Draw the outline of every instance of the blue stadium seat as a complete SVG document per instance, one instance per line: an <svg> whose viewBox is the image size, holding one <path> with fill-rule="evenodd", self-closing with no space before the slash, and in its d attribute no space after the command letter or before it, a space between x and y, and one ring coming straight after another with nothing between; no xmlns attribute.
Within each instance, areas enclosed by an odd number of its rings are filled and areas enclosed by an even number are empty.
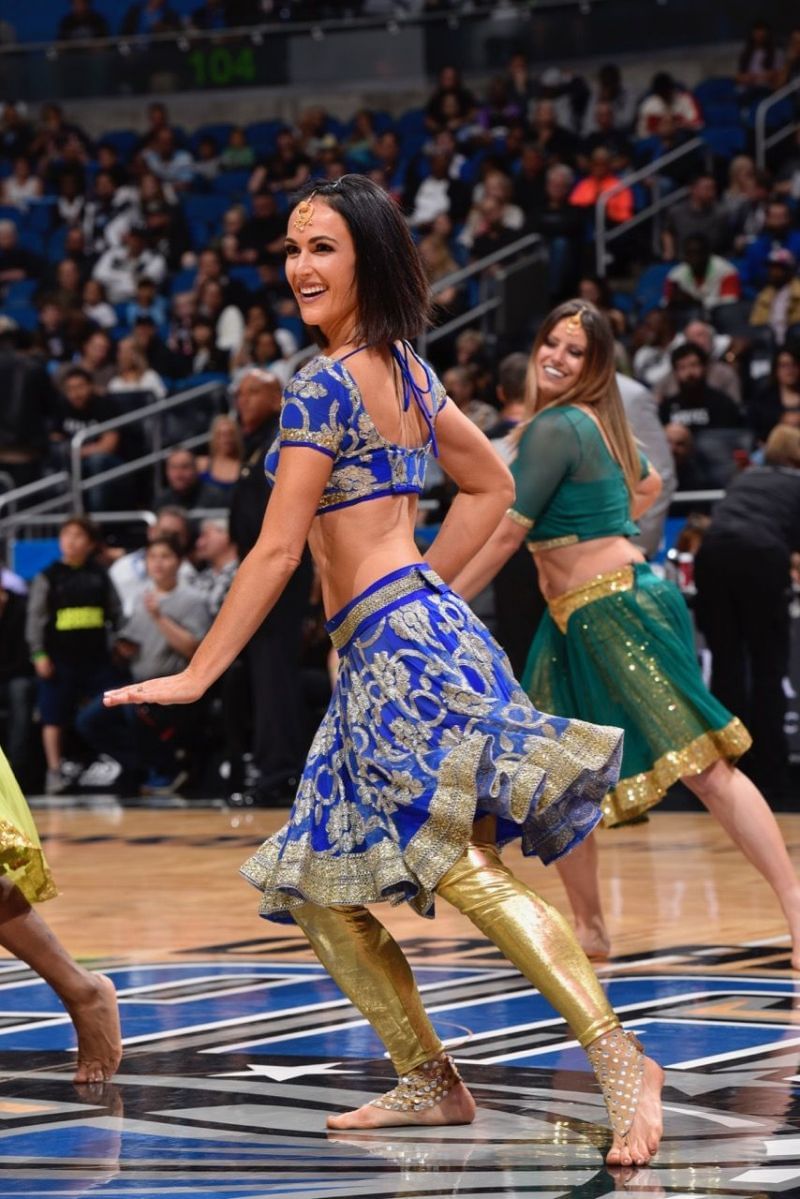
<svg viewBox="0 0 800 1199"><path fill-rule="evenodd" d="M45 251L45 246L44 239L41 234L28 229L23 228L19 230L18 241L20 247L37 256L43 256Z"/></svg>
<svg viewBox="0 0 800 1199"><path fill-rule="evenodd" d="M140 139L140 135L131 129L119 129L104 133L99 140L101 144L105 143L113 147L122 161L127 161L132 155Z"/></svg>
<svg viewBox="0 0 800 1199"><path fill-rule="evenodd" d="M67 232L67 226L63 225L53 231L48 240L46 254L49 261L56 262L64 257Z"/></svg>
<svg viewBox="0 0 800 1199"><path fill-rule="evenodd" d="M214 141L218 150L222 151L227 144L230 133L234 126L231 122L217 122L199 126L189 137L189 146L194 154L200 142L205 137L211 137Z"/></svg>
<svg viewBox="0 0 800 1199"><path fill-rule="evenodd" d="M183 292L189 291L193 289L197 271L195 267L183 268L172 275L170 281L170 294L173 295Z"/></svg>
<svg viewBox="0 0 800 1199"><path fill-rule="evenodd" d="M736 81L733 77L725 76L706 78L694 88L694 96L705 112L706 105L715 104L736 103L738 98Z"/></svg>
<svg viewBox="0 0 800 1199"><path fill-rule="evenodd" d="M416 153L422 146L429 136L425 123L425 110L421 108L412 108L402 114L395 124L396 129L406 155Z"/></svg>
<svg viewBox="0 0 800 1199"><path fill-rule="evenodd" d="M266 120L249 123L245 128L247 143L260 155L272 153L275 148L277 133L287 127L285 121L273 120Z"/></svg>
<svg viewBox="0 0 800 1199"><path fill-rule="evenodd" d="M231 199L240 196L244 198L247 193L247 186L252 172L246 169L238 170L224 171L211 181L211 188L212 194L223 195Z"/></svg>
<svg viewBox="0 0 800 1199"><path fill-rule="evenodd" d="M229 272L230 278L240 283L250 291L255 291L259 289L261 285L261 280L257 266L247 265L239 265L231 268Z"/></svg>
<svg viewBox="0 0 800 1199"><path fill-rule="evenodd" d="M741 118L741 105L731 102L710 103L703 106L703 115L705 119L706 129L722 126L728 126L736 124Z"/></svg>
<svg viewBox="0 0 800 1199"><path fill-rule="evenodd" d="M734 124L716 127L710 126L703 131L703 137L715 156L722 158L730 158L744 151L747 143L747 134L740 124Z"/></svg>
<svg viewBox="0 0 800 1199"><path fill-rule="evenodd" d="M637 310L640 316L658 307L662 298L665 280L674 263L656 263L645 268L637 281L634 296Z"/></svg>
<svg viewBox="0 0 800 1199"><path fill-rule="evenodd" d="M11 220L19 229L24 223L24 211L12 205L0 205L0 220Z"/></svg>
<svg viewBox="0 0 800 1199"><path fill-rule="evenodd" d="M6 306L11 305L28 304L39 287L39 279L25 279L13 282L9 284L6 294Z"/></svg>
<svg viewBox="0 0 800 1199"><path fill-rule="evenodd" d="M34 330L38 322L38 312L31 302L23 302L14 304L6 303L3 307L3 314L13 320L21 328L27 330Z"/></svg>

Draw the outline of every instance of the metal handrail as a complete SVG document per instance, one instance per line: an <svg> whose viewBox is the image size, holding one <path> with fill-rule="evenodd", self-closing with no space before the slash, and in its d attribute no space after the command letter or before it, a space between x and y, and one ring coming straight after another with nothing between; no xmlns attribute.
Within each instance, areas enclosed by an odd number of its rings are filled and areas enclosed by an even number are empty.
<svg viewBox="0 0 800 1199"><path fill-rule="evenodd" d="M768 111L775 105L794 92L800 90L800 77L796 77L759 103L756 109L754 122L756 166L760 169L764 169L766 162L766 153L769 148L788 135L798 125L792 120L768 137L766 133L766 121Z"/></svg>
<svg viewBox="0 0 800 1199"><path fill-rule="evenodd" d="M600 278L606 275L606 257L608 244L645 220L649 219L685 196L687 189L683 188L661 195L651 204L628 220L609 230L606 225L608 204L616 195L649 177L656 179L663 168L692 154L701 148L706 150L706 159L710 152L704 138L698 136L639 169L621 177L615 185L600 195L595 204L595 238L596 272Z"/></svg>
<svg viewBox="0 0 800 1199"><path fill-rule="evenodd" d="M71 488L75 510L83 512L83 493L91 487L119 478L162 460L169 454L170 448L159 447L151 453L93 476L87 480L82 478L81 463L81 449L87 440L93 440L101 434L139 423L151 415L157 417L164 413L181 407L188 403L210 395L219 390L225 384L210 381L189 390L87 427L74 434L70 443L71 475ZM180 442L188 448L207 440L207 434L200 434Z"/></svg>
<svg viewBox="0 0 800 1199"><path fill-rule="evenodd" d="M65 471L60 471L24 485L0 495L0 515L7 506L15 507L19 502L46 490L53 486L62 484L66 487L69 483L69 474Z"/></svg>

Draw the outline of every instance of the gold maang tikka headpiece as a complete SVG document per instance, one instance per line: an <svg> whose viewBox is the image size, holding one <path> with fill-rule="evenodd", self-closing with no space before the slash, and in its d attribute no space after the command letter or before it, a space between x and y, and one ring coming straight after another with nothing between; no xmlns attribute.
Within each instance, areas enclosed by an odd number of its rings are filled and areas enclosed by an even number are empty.
<svg viewBox="0 0 800 1199"><path fill-rule="evenodd" d="M572 334L582 330L583 326L582 316L585 310L583 307L579 307L576 312L570 315L566 322L566 327Z"/></svg>
<svg viewBox="0 0 800 1199"><path fill-rule="evenodd" d="M298 203L295 216L294 223L296 229L303 231L307 225L311 224L313 220L314 209L313 200L316 193L314 190L309 196Z"/></svg>

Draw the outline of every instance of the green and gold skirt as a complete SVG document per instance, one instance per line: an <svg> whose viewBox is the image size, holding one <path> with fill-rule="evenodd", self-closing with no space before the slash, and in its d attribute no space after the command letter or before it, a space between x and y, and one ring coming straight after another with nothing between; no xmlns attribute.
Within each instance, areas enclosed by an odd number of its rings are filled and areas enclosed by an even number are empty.
<svg viewBox="0 0 800 1199"><path fill-rule="evenodd" d="M0 749L0 873L16 885L30 903L55 898L57 892L39 840L38 834L29 808L4 753Z"/></svg>
<svg viewBox="0 0 800 1199"><path fill-rule="evenodd" d="M534 705L553 714L622 727L625 731L621 778L602 803L604 824L612 826L634 820L660 801L672 784L684 776L698 774L720 758L735 760L752 745L745 726L711 695L702 679L694 647L694 635L686 604L674 584L658 577L647 564L636 564L603 574L551 601L535 635L522 681Z"/></svg>

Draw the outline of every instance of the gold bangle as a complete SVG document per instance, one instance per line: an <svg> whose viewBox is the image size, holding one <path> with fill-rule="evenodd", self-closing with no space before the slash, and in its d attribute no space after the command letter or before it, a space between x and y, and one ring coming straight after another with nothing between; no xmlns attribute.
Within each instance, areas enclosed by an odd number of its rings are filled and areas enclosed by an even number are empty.
<svg viewBox="0 0 800 1199"><path fill-rule="evenodd" d="M517 511L513 508L509 507L506 512L507 517L528 531L533 527L535 522Z"/></svg>

